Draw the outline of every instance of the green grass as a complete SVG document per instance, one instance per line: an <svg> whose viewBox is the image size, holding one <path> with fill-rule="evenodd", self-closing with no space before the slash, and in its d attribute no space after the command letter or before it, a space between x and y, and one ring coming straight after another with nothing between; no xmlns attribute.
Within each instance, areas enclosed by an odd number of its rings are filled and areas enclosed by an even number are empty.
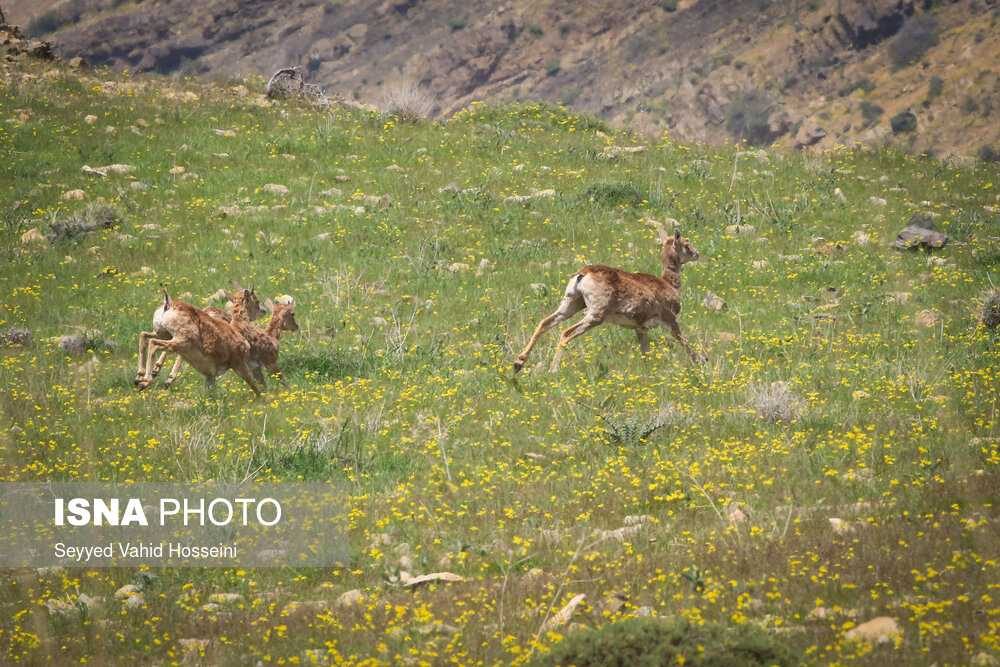
<svg viewBox="0 0 1000 667"><path fill-rule="evenodd" d="M491 664L528 661L556 645L566 628L541 632L547 613L586 593L571 622L597 628L648 607L657 614L765 629L810 663L962 664L1000 647L996 626L999 348L977 320L978 296L999 276L996 164L964 169L890 152L840 151L821 157L703 148L630 136L548 105L476 106L445 122L397 123L375 114L337 108L325 112L291 104L262 107L232 84L121 78L103 70L83 78L30 68L31 80L9 70L0 81L0 325L31 328L32 346L0 348L0 473L3 479L230 480L259 467L259 480L335 480L351 490L342 503L353 562L326 570L163 570L147 590L145 607L127 612L112 593L137 575L125 570L7 573L0 599L1 662L180 662L183 638L206 638L209 664L416 660ZM159 302L159 285L197 305L238 281L266 295L292 294L301 331L282 339L281 361L290 386L258 401L231 375L211 394L189 368L175 387L134 392L135 346ZM703 257L684 270L682 328L709 363L694 367L657 332L647 359L629 331L602 326L570 346L559 374L546 374L557 334L543 338L523 375L513 379L510 364L539 319L554 309L569 276L588 261L658 273L656 232L646 219L676 218ZM20 236L100 201L121 211L121 226L53 244L23 245ZM935 267L926 254L894 252L890 242L912 213L926 211L952 239ZM805 406L792 422L761 420L748 405L755 386L786 381ZM896 617L905 633L897 644L869 648L843 638L850 625L881 615ZM414 574L448 569L468 582L401 591L390 580L408 550ZM116 346L74 359L58 351L56 337L93 331ZM98 612L65 620L47 614L46 599L105 596ZM334 599L351 588L365 592L360 606L327 612L290 603ZM240 592L244 603L220 615L200 610L214 592ZM650 517L626 541L594 538L595 531L620 529L630 514ZM612 161L597 159L608 143L647 145L647 151ZM80 167L129 163L130 176L88 177ZM505 197L547 189L557 196L511 205ZM700 305L709 290L729 304L718 314ZM857 522L853 533L833 534L829 517ZM390 207L366 206L365 195L387 195ZM916 322L925 309L941 318L930 328ZM602 602L613 593L628 601L612 612ZM735 223L754 226L753 234L726 234ZM286 184L289 195L267 194L267 183ZM61 199L74 188L87 192L83 202ZM819 621L808 617L818 605L830 611ZM746 520L727 519L738 505Z"/></svg>

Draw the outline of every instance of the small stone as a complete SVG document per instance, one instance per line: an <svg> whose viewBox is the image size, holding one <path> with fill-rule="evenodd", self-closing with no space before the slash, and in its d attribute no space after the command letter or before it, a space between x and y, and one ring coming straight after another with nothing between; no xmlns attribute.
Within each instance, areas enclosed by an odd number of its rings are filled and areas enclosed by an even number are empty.
<svg viewBox="0 0 1000 667"><path fill-rule="evenodd" d="M867 246L870 242L870 237L867 233L862 230L856 230L852 236L852 238L857 245L862 246Z"/></svg>
<svg viewBox="0 0 1000 667"><path fill-rule="evenodd" d="M701 304L707 309L715 312L719 312L728 307L722 298L710 291L708 291Z"/></svg>
<svg viewBox="0 0 1000 667"><path fill-rule="evenodd" d="M59 338L58 345L61 350L68 354L75 355L81 355L87 350L87 338L79 334L65 335Z"/></svg>
<svg viewBox="0 0 1000 667"><path fill-rule="evenodd" d="M64 201L83 200L86 195L84 191L79 189L75 189L64 192L61 197Z"/></svg>
<svg viewBox="0 0 1000 667"><path fill-rule="evenodd" d="M746 224L732 224L725 227L725 233L730 236L747 235L753 234L756 228L752 225Z"/></svg>
<svg viewBox="0 0 1000 667"><path fill-rule="evenodd" d="M884 617L877 617L850 630L845 635L846 639L853 641L862 641L879 644L891 642L896 637L902 634L902 632L894 618Z"/></svg>
<svg viewBox="0 0 1000 667"><path fill-rule="evenodd" d="M927 228L916 224L910 224L899 232L894 243L895 248L901 250L922 248L937 249L944 247L949 239L945 234Z"/></svg>
<svg viewBox="0 0 1000 667"><path fill-rule="evenodd" d="M128 609L137 609L145 605L144 595L140 593L127 597L124 602L124 606Z"/></svg>
<svg viewBox="0 0 1000 667"><path fill-rule="evenodd" d="M119 600L123 600L133 595L139 594L141 591L139 587L133 584L128 584L120 588L115 592L114 597Z"/></svg>
<svg viewBox="0 0 1000 667"><path fill-rule="evenodd" d="M921 326L927 328L931 328L937 326L941 319L939 314L932 310L927 309L919 312L916 316L916 323Z"/></svg>
<svg viewBox="0 0 1000 667"><path fill-rule="evenodd" d="M330 188L319 193L325 197L334 198L338 198L343 196L343 191L338 188Z"/></svg>
<svg viewBox="0 0 1000 667"><path fill-rule="evenodd" d="M89 114L84 117L84 122L89 125L93 125L97 122L98 118L98 117L94 115Z"/></svg>
<svg viewBox="0 0 1000 667"><path fill-rule="evenodd" d="M289 193L289 189L284 185L272 183L268 183L262 187L262 191L270 194L279 195L286 195Z"/></svg>
<svg viewBox="0 0 1000 667"><path fill-rule="evenodd" d="M838 535L847 535L855 532L854 526L850 523L842 519L833 517L828 520L834 533Z"/></svg>
<svg viewBox="0 0 1000 667"><path fill-rule="evenodd" d="M847 203L847 199L842 190L839 187L834 189L834 196L840 203L845 204Z"/></svg>
<svg viewBox="0 0 1000 667"><path fill-rule="evenodd" d="M871 196L868 202L875 206L883 207L887 205L887 200L876 196Z"/></svg>
<svg viewBox="0 0 1000 667"><path fill-rule="evenodd" d="M360 590L354 589L341 594L336 601L336 606L342 608L346 608L354 606L362 602L364 597Z"/></svg>
<svg viewBox="0 0 1000 667"><path fill-rule="evenodd" d="M187 171L185 167L178 165L174 165L169 171L170 175L178 176L183 174Z"/></svg>
<svg viewBox="0 0 1000 667"><path fill-rule="evenodd" d="M830 613L828 609L824 607L820 606L810 611L806 618L811 621L820 621L826 619Z"/></svg>

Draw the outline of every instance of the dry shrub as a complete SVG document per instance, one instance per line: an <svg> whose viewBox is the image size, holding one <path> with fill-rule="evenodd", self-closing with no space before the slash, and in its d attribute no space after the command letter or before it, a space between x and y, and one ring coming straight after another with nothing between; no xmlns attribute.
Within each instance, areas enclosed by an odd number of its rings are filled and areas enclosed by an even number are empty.
<svg viewBox="0 0 1000 667"><path fill-rule="evenodd" d="M752 385L749 390L749 404L755 411L759 418L769 421L793 421L800 416L804 407L804 400L793 391L788 383L783 381L778 381L765 384Z"/></svg>
<svg viewBox="0 0 1000 667"><path fill-rule="evenodd" d="M430 117L434 109L434 101L428 92L412 81L404 81L387 85L382 97L381 108L384 113L406 122L416 122Z"/></svg>
<svg viewBox="0 0 1000 667"><path fill-rule="evenodd" d="M982 306L981 319L984 325L991 329L996 329L1000 324L1000 288L992 288L984 294Z"/></svg>

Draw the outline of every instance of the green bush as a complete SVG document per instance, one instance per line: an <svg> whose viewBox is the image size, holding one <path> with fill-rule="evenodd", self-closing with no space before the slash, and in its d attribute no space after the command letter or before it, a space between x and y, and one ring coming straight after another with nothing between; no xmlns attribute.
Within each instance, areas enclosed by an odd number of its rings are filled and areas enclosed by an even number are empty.
<svg viewBox="0 0 1000 667"><path fill-rule="evenodd" d="M678 0L659 0L658 5L661 9L667 12L673 12L677 10L678 6Z"/></svg>
<svg viewBox="0 0 1000 667"><path fill-rule="evenodd" d="M917 127L917 116L910 111L904 111L892 117L890 121L891 128L894 134L914 131Z"/></svg>
<svg viewBox="0 0 1000 667"><path fill-rule="evenodd" d="M882 107L867 100L863 100L860 105L860 108L864 122L866 127L873 125L878 122L884 112Z"/></svg>
<svg viewBox="0 0 1000 667"><path fill-rule="evenodd" d="M977 154L980 160L984 162L991 163L1000 162L1000 151L996 150L992 146L987 144L980 147Z"/></svg>
<svg viewBox="0 0 1000 667"><path fill-rule="evenodd" d="M752 90L741 93L730 105L727 110L726 127L736 140L744 140L752 145L759 146L768 145L776 138L769 125L769 119L774 103L765 92L757 90Z"/></svg>
<svg viewBox="0 0 1000 667"><path fill-rule="evenodd" d="M929 107L933 100L940 96L943 91L944 85L944 81L940 76L934 75L931 78L928 84L928 91L927 96L923 104L924 108Z"/></svg>
<svg viewBox="0 0 1000 667"><path fill-rule="evenodd" d="M788 648L776 638L757 627L749 625L731 626L715 623L694 626L681 618L633 618L603 626L595 631L589 629L569 634L547 654L533 659L533 667L572 665L579 667L657 667L680 664L702 667L750 667L768 665L789 665L797 664Z"/></svg>
<svg viewBox="0 0 1000 667"><path fill-rule="evenodd" d="M596 183L588 187L583 194L584 198L594 203L607 206L631 206L636 207L640 206L645 198L645 194L639 188L629 183L615 182Z"/></svg>
<svg viewBox="0 0 1000 667"><path fill-rule="evenodd" d="M554 76L559 73L561 69L561 63L557 60L551 60L546 66L546 72L547 76Z"/></svg>
<svg viewBox="0 0 1000 667"><path fill-rule="evenodd" d="M927 51L938 43L938 36L939 30L937 21L934 17L927 15L922 15L907 22L890 44L888 50L891 61L895 67L902 68L919 60Z"/></svg>

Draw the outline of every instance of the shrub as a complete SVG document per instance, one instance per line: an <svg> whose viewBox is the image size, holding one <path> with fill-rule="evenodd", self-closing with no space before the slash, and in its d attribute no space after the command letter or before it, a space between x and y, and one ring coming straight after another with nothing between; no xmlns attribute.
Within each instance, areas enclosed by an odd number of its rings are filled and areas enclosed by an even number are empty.
<svg viewBox="0 0 1000 667"><path fill-rule="evenodd" d="M67 23L61 13L55 10L51 10L41 14L30 20L26 27L26 34L30 37L39 37L54 32Z"/></svg>
<svg viewBox="0 0 1000 667"><path fill-rule="evenodd" d="M927 15L922 15L907 22L890 44L888 50L890 59L895 67L902 68L919 60L927 51L938 43L938 22L934 17Z"/></svg>
<svg viewBox="0 0 1000 667"><path fill-rule="evenodd" d="M547 64L546 68L546 72L547 76L554 76L559 73L561 69L561 63L557 60L552 60Z"/></svg>
<svg viewBox="0 0 1000 667"><path fill-rule="evenodd" d="M763 665L795 665L790 650L780 641L754 625L731 626L709 622L695 627L683 618L633 618L609 624L595 630L588 629L569 634L547 654L536 658L530 663L536 667L571 665L578 667L603 667L622 666L657 667L663 665L687 664L696 667L749 667Z"/></svg>
<svg viewBox="0 0 1000 667"><path fill-rule="evenodd" d="M839 95L843 97L849 96L855 91L860 89L866 93L869 93L875 89L875 85L869 78L865 77L857 81L849 83L842 87L839 91Z"/></svg>
<svg viewBox="0 0 1000 667"><path fill-rule="evenodd" d="M749 403L759 418L772 422L783 421L793 421L799 417L804 407L804 401L791 388L787 382L779 381L766 384L753 385L749 389Z"/></svg>
<svg viewBox="0 0 1000 667"><path fill-rule="evenodd" d="M457 19L453 18L448 21L448 27L453 31L458 31L464 29L466 26L466 21L462 19Z"/></svg>
<svg viewBox="0 0 1000 667"><path fill-rule="evenodd" d="M589 186L584 192L584 197L592 202L607 206L640 206L645 198L645 194L638 188L630 183L616 182L598 183Z"/></svg>
<svg viewBox="0 0 1000 667"><path fill-rule="evenodd" d="M1000 152L995 149L990 145L987 144L980 147L977 153L979 159L984 162L991 163L1000 162Z"/></svg>
<svg viewBox="0 0 1000 667"><path fill-rule="evenodd" d="M912 111L904 111L892 117L890 121L891 128L894 134L914 131L917 127L917 117Z"/></svg>
<svg viewBox="0 0 1000 667"><path fill-rule="evenodd" d="M532 24L527 27L529 34L536 37L540 37L544 35L544 31L542 27L536 24Z"/></svg>
<svg viewBox="0 0 1000 667"><path fill-rule="evenodd" d="M745 140L752 145L759 146L770 144L776 138L770 127L769 120L774 103L765 92L757 90L752 90L741 93L730 105L727 110L726 126L729 132L738 140Z"/></svg>
<svg viewBox="0 0 1000 667"><path fill-rule="evenodd" d="M661 9L667 12L673 12L677 10L678 4L678 0L659 0L658 5Z"/></svg>
<svg viewBox="0 0 1000 667"><path fill-rule="evenodd" d="M928 84L928 90L927 97L923 104L925 108L930 106L930 105L936 98L940 96L943 91L944 81L940 76L934 75L931 78Z"/></svg>
<svg viewBox="0 0 1000 667"><path fill-rule="evenodd" d="M866 127L873 125L878 122L884 112L883 108L867 100L863 100L860 105L860 108L864 122Z"/></svg>
<svg viewBox="0 0 1000 667"><path fill-rule="evenodd" d="M1000 327L1000 289L994 288L986 292L982 298L981 322L990 329L995 329Z"/></svg>
<svg viewBox="0 0 1000 667"><path fill-rule="evenodd" d="M383 94L381 107L383 112L404 122L415 122L430 117L434 107L433 99L422 89L412 81L407 81L388 86Z"/></svg>

